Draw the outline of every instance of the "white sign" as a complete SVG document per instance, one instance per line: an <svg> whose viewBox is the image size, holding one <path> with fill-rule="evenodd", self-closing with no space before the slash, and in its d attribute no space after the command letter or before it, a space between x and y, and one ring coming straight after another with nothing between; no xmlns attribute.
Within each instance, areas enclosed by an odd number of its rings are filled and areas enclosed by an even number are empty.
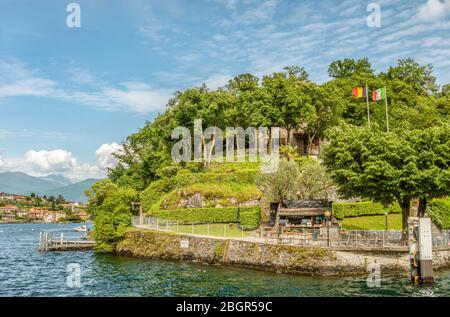
<svg viewBox="0 0 450 317"><path fill-rule="evenodd" d="M183 248L189 248L189 240L181 240L180 243L180 247Z"/></svg>

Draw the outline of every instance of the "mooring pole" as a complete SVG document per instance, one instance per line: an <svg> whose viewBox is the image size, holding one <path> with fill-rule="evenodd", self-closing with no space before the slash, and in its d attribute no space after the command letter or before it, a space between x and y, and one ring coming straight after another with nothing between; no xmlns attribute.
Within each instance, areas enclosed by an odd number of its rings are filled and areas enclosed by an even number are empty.
<svg viewBox="0 0 450 317"><path fill-rule="evenodd" d="M408 244L410 256L410 263L411 279L414 284L428 284L434 282L432 263L432 241L431 222L430 218L408 217Z"/></svg>

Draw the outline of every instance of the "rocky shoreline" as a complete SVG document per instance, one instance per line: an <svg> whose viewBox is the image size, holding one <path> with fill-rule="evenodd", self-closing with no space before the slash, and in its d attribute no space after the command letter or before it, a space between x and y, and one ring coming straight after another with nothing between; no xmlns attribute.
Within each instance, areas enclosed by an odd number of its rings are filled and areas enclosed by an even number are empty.
<svg viewBox="0 0 450 317"><path fill-rule="evenodd" d="M369 265L378 264L382 273L409 272L409 256L407 251L380 250L374 251L341 251L318 247L306 247L268 244L241 240L232 240L186 235L150 230L133 229L126 233L125 239L119 243L116 250L117 254L143 258L195 262L213 265L228 265L244 267L274 272L294 274L327 275L350 275L367 274ZM446 268L450 267L450 248L433 251L433 265L435 269Z"/></svg>

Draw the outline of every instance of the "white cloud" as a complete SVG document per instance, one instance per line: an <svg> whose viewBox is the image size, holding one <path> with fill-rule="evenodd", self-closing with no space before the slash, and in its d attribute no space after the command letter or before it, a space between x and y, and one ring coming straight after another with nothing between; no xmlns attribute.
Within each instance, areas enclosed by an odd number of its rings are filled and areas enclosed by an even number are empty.
<svg viewBox="0 0 450 317"><path fill-rule="evenodd" d="M106 177L105 173L106 172L97 166L86 163L84 164L80 164L82 165L77 164L67 173L66 174L67 177L74 181L79 181L84 180L90 178L94 178L98 179Z"/></svg>
<svg viewBox="0 0 450 317"><path fill-rule="evenodd" d="M214 90L220 87L222 87L226 85L231 78L232 80L232 76L228 74L215 74L198 84L203 84L203 83L210 89Z"/></svg>
<svg viewBox="0 0 450 317"><path fill-rule="evenodd" d="M88 91L78 90L60 87L57 83L51 80L38 76L36 70L30 70L22 63L15 59L8 59L0 62L0 98L4 98L20 96L35 96L66 100L72 102L102 108L106 110L117 111L117 110L130 111L145 114L155 111L159 111L163 109L172 95L172 90L168 89L156 89L145 83L141 82L124 82L119 85L104 85L100 88L93 87ZM71 68L65 71L71 72L75 77L71 78L80 83L89 84L93 82L94 78L89 71L79 68Z"/></svg>
<svg viewBox="0 0 450 317"><path fill-rule="evenodd" d="M45 150L36 151L34 150L27 151L24 157L26 159L18 165L11 167L11 169L25 172L37 176L41 176L55 173L64 175L74 181L78 181L90 178L104 178L106 175L105 171L101 166L93 165L87 163L81 164L74 158L72 153L68 151L59 149L49 151ZM16 163L20 161L16 159Z"/></svg>
<svg viewBox="0 0 450 317"><path fill-rule="evenodd" d="M105 170L108 168L113 168L117 163L117 159L113 155L113 154L122 150L122 146L114 142L113 143L107 144L103 144L96 150L95 154L97 159L99 163L100 168L104 169Z"/></svg>
<svg viewBox="0 0 450 317"><path fill-rule="evenodd" d="M145 83L135 82L126 82L121 85L123 85L124 89L111 88L107 88L102 91L101 96L114 105L119 108L124 106L132 111L144 114L155 111L163 110L173 92L166 89L154 89Z"/></svg>
<svg viewBox="0 0 450 317"><path fill-rule="evenodd" d="M72 67L67 68L66 71L71 81L82 84L90 84L94 82L94 77L91 73L89 69L81 67L72 66Z"/></svg>
<svg viewBox="0 0 450 317"><path fill-rule="evenodd" d="M428 0L425 4L420 7L419 8L417 14L417 18L421 20L437 20L450 13L450 0Z"/></svg>
<svg viewBox="0 0 450 317"><path fill-rule="evenodd" d="M23 63L13 58L8 58L0 62L0 98L4 97L23 96L45 96L54 93L55 89L55 84L53 81L42 78L36 75L36 71L29 70Z"/></svg>
<svg viewBox="0 0 450 317"><path fill-rule="evenodd" d="M0 170L5 164L3 160L2 155L0 155Z"/></svg>
<svg viewBox="0 0 450 317"><path fill-rule="evenodd" d="M57 150L46 151L44 150L38 151L32 150L28 151L25 155L26 162L30 164L37 172L46 173L62 172L66 172L73 168L77 164L75 159L72 157L72 153L64 150L57 149Z"/></svg>

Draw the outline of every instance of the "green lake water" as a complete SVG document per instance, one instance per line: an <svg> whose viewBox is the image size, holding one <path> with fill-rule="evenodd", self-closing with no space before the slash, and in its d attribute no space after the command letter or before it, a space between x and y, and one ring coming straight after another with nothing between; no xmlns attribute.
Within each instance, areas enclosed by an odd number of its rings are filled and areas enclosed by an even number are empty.
<svg viewBox="0 0 450 317"><path fill-rule="evenodd" d="M434 286L425 288L412 286L407 275L391 275L381 272L381 288L368 288L365 276L355 277L336 277L298 276L270 273L247 269L186 263L149 260L109 255L100 255L93 252L55 252L41 253L37 251L39 231L65 232L65 234L74 234L72 229L77 224L30 224L14 225L2 224L0 228L0 296L353 296L450 296L450 270L436 272L436 282ZM81 270L79 289L67 287L67 266L72 263L78 263Z"/></svg>

